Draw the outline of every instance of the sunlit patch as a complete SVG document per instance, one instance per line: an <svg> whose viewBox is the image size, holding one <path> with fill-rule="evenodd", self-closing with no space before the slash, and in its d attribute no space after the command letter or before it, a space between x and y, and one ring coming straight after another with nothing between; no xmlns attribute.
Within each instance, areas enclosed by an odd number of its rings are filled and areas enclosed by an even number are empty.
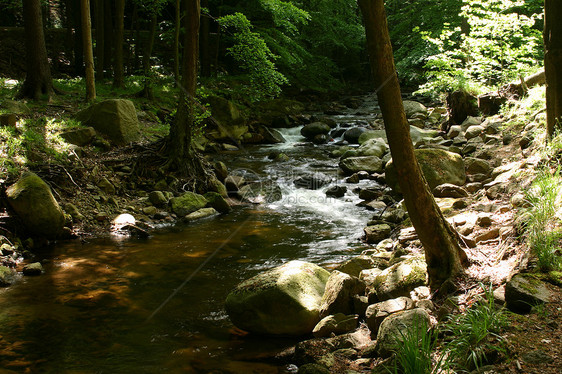
<svg viewBox="0 0 562 374"><path fill-rule="evenodd" d="M3 85L7 88L13 88L19 84L19 81L14 79L6 79L3 81Z"/></svg>

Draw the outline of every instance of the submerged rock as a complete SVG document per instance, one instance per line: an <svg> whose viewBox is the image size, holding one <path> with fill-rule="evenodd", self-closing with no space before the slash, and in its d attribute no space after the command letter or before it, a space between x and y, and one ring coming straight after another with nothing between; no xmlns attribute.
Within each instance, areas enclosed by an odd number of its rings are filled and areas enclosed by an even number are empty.
<svg viewBox="0 0 562 374"><path fill-rule="evenodd" d="M33 235L41 236L49 238L54 238L58 236L62 233L65 222L64 214L58 203L55 199L48 185L40 178L35 174L27 172L14 184L9 187L6 191L7 200L29 232Z"/></svg>
<svg viewBox="0 0 562 374"><path fill-rule="evenodd" d="M242 329L254 333L276 335L290 335L297 336L307 334L311 332L320 319L319 313L322 296L330 273L316 265L300 261L292 261L283 265L261 273L239 284L227 297L225 306L228 314L233 324Z"/></svg>

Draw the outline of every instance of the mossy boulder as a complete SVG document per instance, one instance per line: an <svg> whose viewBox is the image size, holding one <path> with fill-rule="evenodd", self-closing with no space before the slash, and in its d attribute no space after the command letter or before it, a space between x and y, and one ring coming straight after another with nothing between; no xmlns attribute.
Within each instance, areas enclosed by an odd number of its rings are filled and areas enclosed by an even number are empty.
<svg viewBox="0 0 562 374"><path fill-rule="evenodd" d="M1 103L0 108L6 111L7 112L19 115L26 115L31 114L31 110L30 109L24 102L6 99Z"/></svg>
<svg viewBox="0 0 562 374"><path fill-rule="evenodd" d="M426 327L430 326L430 316L426 311L420 308L417 308L396 313L384 319L379 328L377 335L377 344L376 349L378 354L382 357L389 357L396 348L397 344L401 342L407 331L413 327L420 328L425 325Z"/></svg>
<svg viewBox="0 0 562 374"><path fill-rule="evenodd" d="M329 125L323 122L314 122L304 126L301 130L301 135L306 138L310 140L314 138L319 135L327 135L330 131L331 129Z"/></svg>
<svg viewBox="0 0 562 374"><path fill-rule="evenodd" d="M546 303L550 301L551 293L542 281L539 280L531 275L523 274L515 274L506 285L505 290L505 298L507 307L514 312L527 313L531 311L532 307L538 305Z"/></svg>
<svg viewBox="0 0 562 374"><path fill-rule="evenodd" d="M230 205L228 203L221 194L220 194L216 192L207 192L204 196L207 201L207 206L213 208L220 213L228 213L231 209Z"/></svg>
<svg viewBox="0 0 562 374"><path fill-rule="evenodd" d="M375 156L360 156L358 157L348 157L343 159L339 162L339 166L345 173L349 175L361 171L365 171L369 173L380 173L384 170L383 161L379 157Z"/></svg>
<svg viewBox="0 0 562 374"><path fill-rule="evenodd" d="M336 270L334 270L330 275L326 285L320 308L320 317L324 318L325 317L332 314L339 313L348 314L355 313L354 307L353 296L364 293L365 289L365 284L357 278Z"/></svg>
<svg viewBox="0 0 562 374"><path fill-rule="evenodd" d="M319 310L326 283L331 273L316 265L300 261L292 261L283 265L261 273L239 284L228 296L226 300L226 310L233 324L246 331L259 334L299 336L311 333L316 324L320 321Z"/></svg>
<svg viewBox="0 0 562 374"><path fill-rule="evenodd" d="M428 114L428 109L422 104L416 101L404 100L403 105L407 118L411 118L417 115L424 117L422 118L426 118Z"/></svg>
<svg viewBox="0 0 562 374"><path fill-rule="evenodd" d="M64 226L65 220L64 214L58 203L55 199L48 185L39 177L35 174L29 172L24 174L17 182L6 189L6 196L9 203L20 219L29 233L33 235L49 238L55 238L61 234Z"/></svg>
<svg viewBox="0 0 562 374"><path fill-rule="evenodd" d="M15 282L17 273L12 269L5 266L0 266L0 287L5 287L9 286Z"/></svg>
<svg viewBox="0 0 562 374"><path fill-rule="evenodd" d="M93 105L77 113L76 119L85 125L93 127L96 131L108 137L114 143L118 145L124 145L138 140L140 136L140 131L138 117L133 102L129 100L121 99L109 99Z"/></svg>
<svg viewBox="0 0 562 374"><path fill-rule="evenodd" d="M240 111L233 102L218 96L210 96L205 100L210 106L212 115L214 122L210 125L206 131L206 135L211 139L219 141L224 141L233 140L238 141L248 132L248 128Z"/></svg>
<svg viewBox="0 0 562 374"><path fill-rule="evenodd" d="M414 150L416 158L427 181L431 190L439 185L448 183L460 186L464 185L466 178L464 163L462 157L458 154L439 149L418 149ZM394 164L391 159L387 164L385 170L385 176L387 185L395 191L399 192L400 188L398 184L397 174Z"/></svg>
<svg viewBox="0 0 562 374"><path fill-rule="evenodd" d="M191 213L203 208L207 205L207 200L204 196L191 192L187 192L180 196L170 199L170 206L173 212L180 217L183 217Z"/></svg>
<svg viewBox="0 0 562 374"><path fill-rule="evenodd" d="M411 291L420 286L426 285L427 281L427 266L423 257L411 257L392 266L384 270L375 277L371 285L367 284L374 290L379 301L382 301L403 296L409 296Z"/></svg>
<svg viewBox="0 0 562 374"><path fill-rule="evenodd" d="M79 146L85 146L91 143L94 139L96 135L95 129L92 127L78 127L76 128L70 129L59 134L67 143Z"/></svg>

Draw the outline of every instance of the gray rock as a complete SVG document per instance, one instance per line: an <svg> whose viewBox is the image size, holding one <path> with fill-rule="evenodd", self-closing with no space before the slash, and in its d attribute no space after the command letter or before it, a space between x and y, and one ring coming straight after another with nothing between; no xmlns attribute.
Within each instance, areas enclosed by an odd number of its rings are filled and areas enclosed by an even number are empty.
<svg viewBox="0 0 562 374"><path fill-rule="evenodd" d="M352 258L337 266L335 270L344 273L348 274L355 277L358 277L362 270L369 269L375 266L375 261L369 256L365 255L361 255Z"/></svg>
<svg viewBox="0 0 562 374"><path fill-rule="evenodd" d="M507 282L505 289L505 298L507 307L512 311L526 313L530 312L533 306L543 304L550 301L551 293L547 288L544 283L538 280L531 275L519 274L513 276L509 282Z"/></svg>
<svg viewBox="0 0 562 374"><path fill-rule="evenodd" d="M389 237L391 232L391 227L387 224L376 224L378 225L368 226L364 229L366 242L371 244L375 244Z"/></svg>
<svg viewBox="0 0 562 374"><path fill-rule="evenodd" d="M301 135L306 138L310 140L312 140L315 136L320 135L327 135L330 131L331 130L330 126L325 123L321 122L314 122L304 126L301 130Z"/></svg>
<svg viewBox="0 0 562 374"><path fill-rule="evenodd" d="M204 196L207 201L207 206L213 208L220 213L227 213L232 209L228 203L221 194L220 194L216 192L207 192Z"/></svg>
<svg viewBox="0 0 562 374"><path fill-rule="evenodd" d="M417 114L422 114L423 118L426 118L428 114L428 111L426 107L422 104L416 101L404 100L403 103L404 108L407 118L411 118L413 117Z"/></svg>
<svg viewBox="0 0 562 374"><path fill-rule="evenodd" d="M388 152L388 145L380 139L370 139L363 143L355 152L355 156L375 156L381 158Z"/></svg>
<svg viewBox="0 0 562 374"><path fill-rule="evenodd" d="M19 101L5 99L0 106L0 108L4 109L7 112L20 115L26 115L31 114L31 111L28 106L24 103Z"/></svg>
<svg viewBox="0 0 562 374"><path fill-rule="evenodd" d="M450 139L456 138L458 136L462 133L462 130L460 126L459 125L455 125L450 127L448 134L447 132L447 137Z"/></svg>
<svg viewBox="0 0 562 374"><path fill-rule="evenodd" d="M367 131L367 129L362 127L355 127L345 131L343 135L344 139L345 140L351 144L358 144L359 137L365 132Z"/></svg>
<svg viewBox="0 0 562 374"><path fill-rule="evenodd" d="M148 196L150 203L157 207L161 207L166 205L168 201L168 200L162 191L151 191Z"/></svg>
<svg viewBox="0 0 562 374"><path fill-rule="evenodd" d="M347 191L347 187L343 186L335 185L337 186L330 187L326 192L326 196L331 197L337 197L335 198L343 197Z"/></svg>
<svg viewBox="0 0 562 374"><path fill-rule="evenodd" d="M365 171L369 173L381 173L384 169L382 160L376 156L362 156L358 157L350 157L340 160L339 167L347 174L351 174L356 173L360 171Z"/></svg>
<svg viewBox="0 0 562 374"><path fill-rule="evenodd" d="M205 207L207 203L207 201L204 196L191 192L186 192L179 197L175 197L169 200L170 206L173 212L179 217L183 217L189 214Z"/></svg>
<svg viewBox="0 0 562 374"><path fill-rule="evenodd" d="M392 299L370 305L365 312L366 321L372 335L376 337L380 326L384 319L390 315L402 311L412 309L414 306L414 302L409 298L405 296L394 299Z"/></svg>
<svg viewBox="0 0 562 374"><path fill-rule="evenodd" d="M414 152L424 175L431 189L439 185L447 183L462 186L466 180L465 168L462 157L458 154L439 149L416 149ZM387 185L395 191L401 191L398 185L397 174L392 160L386 166L385 174Z"/></svg>
<svg viewBox="0 0 562 374"><path fill-rule="evenodd" d="M322 319L314 328L312 332L314 337L317 338L329 337L333 334L339 335L350 332L356 329L358 325L358 315L347 315L340 313L335 313L337 314L327 316Z"/></svg>
<svg viewBox="0 0 562 374"><path fill-rule="evenodd" d="M245 181L244 177L236 175L230 175L225 178L225 183L226 188L229 193L234 193L238 192L240 188L244 185Z"/></svg>
<svg viewBox="0 0 562 374"><path fill-rule="evenodd" d="M481 119L476 117L468 116L463 122L461 125L462 131L466 131L469 127L474 126L480 125L482 124L482 120Z"/></svg>
<svg viewBox="0 0 562 374"><path fill-rule="evenodd" d="M410 310L396 313L386 318L380 325L377 335L377 351L380 356L387 357L395 350L397 345L401 342L402 338L412 326L425 326L429 327L430 323L430 318L427 312L422 309L417 308Z"/></svg>
<svg viewBox="0 0 562 374"><path fill-rule="evenodd" d="M225 163L221 161L218 161L213 164L213 169L218 180L222 182L224 182L228 175L228 169Z"/></svg>
<svg viewBox="0 0 562 374"><path fill-rule="evenodd" d="M66 205L65 203L64 209L66 213L71 215L73 222L78 222L84 219L84 216L83 216L75 205L71 203L67 203Z"/></svg>
<svg viewBox="0 0 562 374"><path fill-rule="evenodd" d="M479 137L484 131L485 130L483 126L477 125L473 126L470 126L465 132L465 136L467 140L468 140Z"/></svg>
<svg viewBox="0 0 562 374"><path fill-rule="evenodd" d="M93 127L97 131L106 136L113 142L118 145L123 145L138 140L140 133L139 123L133 102L129 100L119 99L109 99L93 105L77 113L76 118L85 125Z"/></svg>
<svg viewBox="0 0 562 374"><path fill-rule="evenodd" d="M62 210L52 194L50 188L43 180L33 173L27 172L15 183L6 189L6 196L9 204L20 218L22 222L30 233L34 235L50 238L54 238L58 236L62 233L65 222L64 214Z"/></svg>
<svg viewBox="0 0 562 374"><path fill-rule="evenodd" d="M487 176L490 175L493 169L488 161L476 158L468 157L464 161L466 169L466 173L471 175L478 174L482 174Z"/></svg>
<svg viewBox="0 0 562 374"><path fill-rule="evenodd" d="M264 137L263 138L263 142L267 144L275 144L282 143L286 142L286 140L283 136L278 130L270 128L264 126L260 126L258 130L259 134Z"/></svg>
<svg viewBox="0 0 562 374"><path fill-rule="evenodd" d="M412 257L398 263L384 270L376 276L373 282L372 287L379 300L382 301L403 296L409 296L411 291L420 286L426 285L427 281L427 267L424 258L420 257Z"/></svg>
<svg viewBox="0 0 562 374"><path fill-rule="evenodd" d="M364 293L365 287L364 283L357 278L336 270L334 270L330 275L326 284L324 293L322 297L320 309L320 317L322 318L332 314L340 313L347 314L354 313L353 304L353 296L355 295Z"/></svg>
<svg viewBox="0 0 562 374"><path fill-rule="evenodd" d="M534 365L548 364L553 362L554 360L552 357L542 350L538 349L537 349L530 352L523 354L522 359L527 363Z"/></svg>
<svg viewBox="0 0 562 374"><path fill-rule="evenodd" d="M94 139L96 135L96 130L92 127L85 127L83 128L74 128L66 131L59 134L67 143L73 144L79 146L85 146L91 143Z"/></svg>
<svg viewBox="0 0 562 374"><path fill-rule="evenodd" d="M23 274L27 276L30 276L41 275L43 271L43 268L40 262L36 262L34 263L28 264L24 266L23 270Z"/></svg>
<svg viewBox="0 0 562 374"><path fill-rule="evenodd" d="M9 286L15 282L16 276L16 272L12 269L5 266L0 266L0 287L5 287Z"/></svg>
<svg viewBox="0 0 562 374"><path fill-rule="evenodd" d="M283 265L259 274L239 284L227 297L225 306L231 320L237 327L250 332L275 335L303 335L311 332L320 319L319 310L326 283L329 277L329 272L313 264L300 261L292 261Z"/></svg>
<svg viewBox="0 0 562 374"><path fill-rule="evenodd" d="M435 187L432 194L436 197L447 198L459 198L468 197L468 192L463 188L459 186L448 183L447 184L443 184Z"/></svg>
<svg viewBox="0 0 562 374"><path fill-rule="evenodd" d="M189 214L184 217L184 220L190 222L190 221L194 221L212 216L218 214L218 213L214 208L210 207L208 208L203 208Z"/></svg>

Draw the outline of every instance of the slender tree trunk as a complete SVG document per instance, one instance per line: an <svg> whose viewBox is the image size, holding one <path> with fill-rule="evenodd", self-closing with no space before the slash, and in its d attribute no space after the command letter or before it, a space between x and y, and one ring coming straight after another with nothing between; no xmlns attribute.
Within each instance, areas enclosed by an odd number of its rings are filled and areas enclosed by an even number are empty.
<svg viewBox="0 0 562 374"><path fill-rule="evenodd" d="M115 3L116 8L115 17L115 42L114 65L114 74L113 87L124 87L124 60L123 56L124 32L124 18L125 0L116 0Z"/></svg>
<svg viewBox="0 0 562 374"><path fill-rule="evenodd" d="M141 25L140 18L138 14L138 6L135 5L133 16L133 21L132 23L134 26L135 34L135 41L134 43L135 47L134 51L133 60L131 66L132 71L136 74L139 69L139 58L141 51L142 47L141 36Z"/></svg>
<svg viewBox="0 0 562 374"><path fill-rule="evenodd" d="M96 80L101 81L104 79L104 57L105 48L104 41L105 43L104 14L104 0L94 0L96 28L95 29L96 51Z"/></svg>
<svg viewBox="0 0 562 374"><path fill-rule="evenodd" d="M90 102L95 100L96 96L94 65L93 51L91 31L90 4L89 0L81 0L81 22L83 26L82 28L83 44L85 67L86 91L86 101Z"/></svg>
<svg viewBox="0 0 562 374"><path fill-rule="evenodd" d="M207 14L203 14L201 21L200 49L200 55L201 75L205 77L211 77L211 68L210 41L210 19ZM208 9L208 0L202 0L202 6Z"/></svg>
<svg viewBox="0 0 562 374"><path fill-rule="evenodd" d="M72 15L74 22L73 21L75 30L73 43L74 45L74 74L77 76L84 76L84 61L83 57L84 55L82 34L83 27L81 17L80 1L74 1L72 7Z"/></svg>
<svg viewBox="0 0 562 374"><path fill-rule="evenodd" d="M559 70L562 65L562 24L560 20L562 16L562 2L559 0L545 0L545 22L544 27L545 63L546 87L547 127L547 133L548 139L552 139L556 132L562 130L562 72Z"/></svg>
<svg viewBox="0 0 562 374"><path fill-rule="evenodd" d="M50 69L45 42L41 11L41 5L40 0L23 0L23 15L25 27L26 63L26 77L20 91L17 96L20 98L30 98L36 100L40 99L41 95L47 95L49 101L54 93Z"/></svg>
<svg viewBox="0 0 562 374"><path fill-rule="evenodd" d="M197 74L198 39L200 20L200 4L198 0L183 0L184 9L186 13L183 24L185 33L183 46L182 75L180 87L180 98L177 111L176 119L170 129L170 144L171 158L178 160L187 160L193 157L192 143L194 119L194 101L196 92Z"/></svg>
<svg viewBox="0 0 562 374"><path fill-rule="evenodd" d="M157 21L158 17L157 14L151 15L151 21L149 35L145 49L143 57L143 71L145 79L144 86L143 90L138 95L145 97L149 100L154 100L151 78L152 78L151 67L150 61L154 44L154 41L158 22Z"/></svg>
<svg viewBox="0 0 562 374"><path fill-rule="evenodd" d="M112 13L113 15L112 6L113 2L110 0L105 0L104 3L104 60L103 69L108 72L112 70L112 60L113 54L114 36L113 20Z"/></svg>
<svg viewBox="0 0 562 374"><path fill-rule="evenodd" d="M175 86L178 86L180 81L180 62L179 45L181 25L181 7L180 0L175 0L175 20L174 41L173 45L174 61L174 74Z"/></svg>
<svg viewBox="0 0 562 374"><path fill-rule="evenodd" d="M398 174L398 179L411 221L425 250L425 254L431 288L438 288L446 280L462 273L466 255L459 245L456 235L440 211L431 193L415 157L407 121L403 106L388 30L383 0L358 0L363 15L366 32L368 49L376 87L392 157Z"/></svg>

